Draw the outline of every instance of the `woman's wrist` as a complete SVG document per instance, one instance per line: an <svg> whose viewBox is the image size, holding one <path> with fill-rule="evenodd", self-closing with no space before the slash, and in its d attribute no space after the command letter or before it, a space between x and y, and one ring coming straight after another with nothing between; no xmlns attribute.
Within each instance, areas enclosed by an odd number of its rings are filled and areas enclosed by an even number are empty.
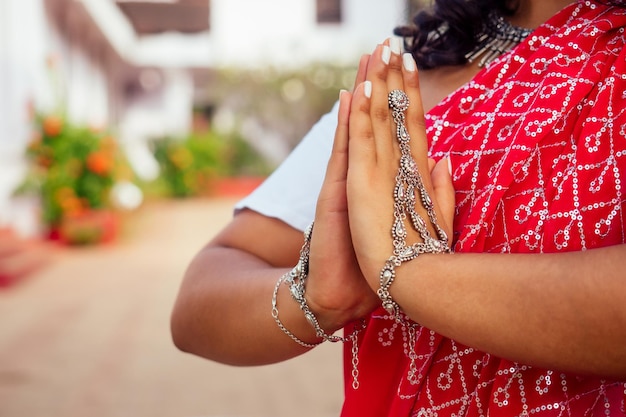
<svg viewBox="0 0 626 417"><path fill-rule="evenodd" d="M313 291L311 291L306 293L306 298L309 308L315 315L320 326L323 329L328 333L333 333L343 328L348 324L362 318L368 311L359 313L357 306L346 306L348 305L334 306L330 307L330 303L320 300Z"/></svg>
<svg viewBox="0 0 626 417"><path fill-rule="evenodd" d="M279 278L275 285L272 300L272 316L280 330L288 336L295 342L300 345L307 348L312 348L324 341L324 339L318 336L315 330L307 320L300 307L291 296L289 287L286 287L286 278L289 273L286 273Z"/></svg>
<svg viewBox="0 0 626 417"><path fill-rule="evenodd" d="M272 299L272 315L278 326L282 331L299 344L305 347L314 347L318 342L312 343L301 339L297 336L284 325L279 317L277 302L281 284L288 286L291 297L296 303L301 311L302 315L314 331L316 337L326 341L335 342L345 342L346 338L333 334L338 330L348 323L334 313L341 310L317 308L320 305L311 308L306 292L306 284L309 278L310 245L313 228L313 223L304 231L304 242L300 252L298 263L292 269L281 276L275 286Z"/></svg>

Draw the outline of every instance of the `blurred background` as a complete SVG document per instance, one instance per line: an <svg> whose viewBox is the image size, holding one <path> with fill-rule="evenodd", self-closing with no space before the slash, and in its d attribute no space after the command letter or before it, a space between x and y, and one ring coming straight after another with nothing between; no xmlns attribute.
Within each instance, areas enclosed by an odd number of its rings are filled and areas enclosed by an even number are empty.
<svg viewBox="0 0 626 417"><path fill-rule="evenodd" d="M388 37L422 5L418 1L407 0L0 0L0 417L146 416L165 417L338 416L342 401L341 345L324 345L305 356L281 364L254 368L232 368L183 354L173 347L169 333L169 315L185 266L200 247L231 219L233 203L256 187L282 161L319 117L330 110L341 88L351 88L360 56Z"/></svg>

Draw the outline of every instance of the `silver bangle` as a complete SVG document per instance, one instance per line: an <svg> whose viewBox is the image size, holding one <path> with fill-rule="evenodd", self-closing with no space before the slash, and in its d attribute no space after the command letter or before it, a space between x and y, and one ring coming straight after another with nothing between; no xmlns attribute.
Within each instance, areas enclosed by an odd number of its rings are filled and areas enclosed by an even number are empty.
<svg viewBox="0 0 626 417"><path fill-rule="evenodd" d="M385 310L397 320L401 320L400 307L391 297L389 290L396 277L395 269L404 262L412 260L424 253L449 253L448 236L438 223L433 203L424 185L415 160L412 156L409 145L410 137L405 122L405 112L409 106L409 99L405 92L398 90L392 90L388 96L389 106L392 110L392 116L396 125L396 137L401 151L400 164L395 181L394 196L394 222L391 229L391 233L393 240L393 253L385 263L380 273L380 287L377 292ZM405 220L409 223L411 227L419 233L423 241L407 245L406 241L407 235ZM418 200L426 210L429 220L437 235L436 239L430 234L425 219L416 211L415 206Z"/></svg>

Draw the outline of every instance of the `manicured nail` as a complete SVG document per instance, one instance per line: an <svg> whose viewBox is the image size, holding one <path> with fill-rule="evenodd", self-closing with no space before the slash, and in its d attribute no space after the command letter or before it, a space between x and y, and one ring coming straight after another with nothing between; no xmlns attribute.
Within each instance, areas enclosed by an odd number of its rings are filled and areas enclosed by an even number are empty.
<svg viewBox="0 0 626 417"><path fill-rule="evenodd" d="M394 54L399 55L401 54L402 50L401 40L399 38L395 37L390 39L390 46L391 50Z"/></svg>
<svg viewBox="0 0 626 417"><path fill-rule="evenodd" d="M391 55L391 49L386 45L384 45L382 51L382 55L381 57L383 61L385 64L389 64Z"/></svg>
<svg viewBox="0 0 626 417"><path fill-rule="evenodd" d="M451 160L448 156L447 161L447 165L450 176L452 176L452 169Z"/></svg>
<svg viewBox="0 0 626 417"><path fill-rule="evenodd" d="M345 92L346 92L348 91L344 89L340 89L339 94L339 99L340 101L342 97Z"/></svg>
<svg viewBox="0 0 626 417"><path fill-rule="evenodd" d="M402 59L403 57L403 65L406 71L412 72L416 70L416 64L412 54L408 53L404 53Z"/></svg>
<svg viewBox="0 0 626 417"><path fill-rule="evenodd" d="M363 84L364 94L367 98L371 98L372 89L372 85L371 81L365 81Z"/></svg>

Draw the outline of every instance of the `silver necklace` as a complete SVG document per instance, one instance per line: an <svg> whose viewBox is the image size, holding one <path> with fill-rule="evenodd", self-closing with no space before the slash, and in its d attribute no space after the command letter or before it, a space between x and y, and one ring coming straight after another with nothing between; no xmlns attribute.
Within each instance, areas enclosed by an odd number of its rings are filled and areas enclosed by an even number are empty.
<svg viewBox="0 0 626 417"><path fill-rule="evenodd" d="M477 46L471 51L464 56L470 64L479 58L478 66L482 68L504 53L510 50L526 38L533 30L514 26L504 20L502 16L493 10L489 15L482 31L477 40Z"/></svg>

